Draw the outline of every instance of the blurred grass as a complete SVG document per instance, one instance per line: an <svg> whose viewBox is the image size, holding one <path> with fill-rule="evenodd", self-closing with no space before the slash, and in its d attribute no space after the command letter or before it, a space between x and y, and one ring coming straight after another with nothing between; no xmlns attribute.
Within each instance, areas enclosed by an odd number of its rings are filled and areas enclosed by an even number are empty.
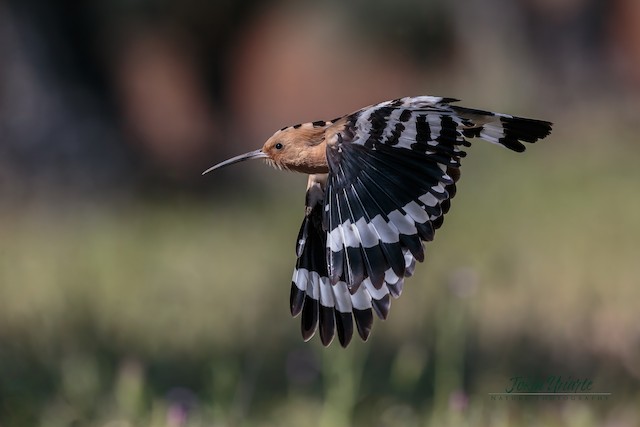
<svg viewBox="0 0 640 427"><path fill-rule="evenodd" d="M533 147L522 156L482 143L475 144L464 164L459 190L444 226L428 249L427 260L407 283L403 297L394 301L389 321L376 323L369 343L354 342L349 349L322 349L316 339L306 344L299 339L299 319L290 320L287 307L295 238L303 212L304 177L263 170L257 164L237 167L258 169L258 180L271 182L260 195L242 186L234 194L214 195L207 200L178 199L108 207L69 206L56 210L38 208L1 212L0 238L0 425L194 425L381 425L492 425L602 425L633 426L640 422L640 348L638 243L640 236L640 199L636 196L640 173L636 163L640 149L628 135L607 126L577 135L561 122L550 140ZM500 391L517 375L569 375L592 378L598 391L612 391L612 399L605 402L494 402L487 393Z"/></svg>

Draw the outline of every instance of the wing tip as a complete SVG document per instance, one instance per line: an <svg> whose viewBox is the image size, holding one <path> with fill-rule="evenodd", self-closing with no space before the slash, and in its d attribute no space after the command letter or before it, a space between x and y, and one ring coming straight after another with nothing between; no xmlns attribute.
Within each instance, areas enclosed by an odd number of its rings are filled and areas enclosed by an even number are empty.
<svg viewBox="0 0 640 427"><path fill-rule="evenodd" d="M336 310L335 313L336 326L338 337L339 342L342 348L346 348L349 344L353 336L353 317L351 312L345 313Z"/></svg>
<svg viewBox="0 0 640 427"><path fill-rule="evenodd" d="M318 326L319 312L319 301L312 298L308 295L305 295L304 303L302 308L301 331L302 337L305 342L310 340L314 335L316 331Z"/></svg>
<svg viewBox="0 0 640 427"><path fill-rule="evenodd" d="M290 309L292 317L297 317L300 313L302 311L305 299L306 292L298 288L298 287L293 280L291 285L290 302Z"/></svg>
<svg viewBox="0 0 640 427"><path fill-rule="evenodd" d="M355 320L356 326L358 333L362 340L366 342L370 335L372 329L373 323L373 312L371 308L367 308L363 310L353 308L353 316Z"/></svg>
<svg viewBox="0 0 640 427"><path fill-rule="evenodd" d="M319 333L321 341L323 346L328 347L333 340L335 331L335 324L334 311L333 307L327 307L323 305L320 305L319 316Z"/></svg>

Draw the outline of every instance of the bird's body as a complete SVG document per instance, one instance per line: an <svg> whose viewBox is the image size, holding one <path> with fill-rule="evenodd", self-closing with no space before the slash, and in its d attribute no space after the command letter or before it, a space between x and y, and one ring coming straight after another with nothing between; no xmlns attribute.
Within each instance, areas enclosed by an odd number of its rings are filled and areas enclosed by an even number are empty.
<svg viewBox="0 0 640 427"><path fill-rule="evenodd" d="M292 280L290 302L292 315L302 314L302 336L308 341L319 328L322 344L329 345L336 331L342 347L349 344L355 328L364 341L368 338L373 321L373 311L384 320L389 313L390 296L399 297L405 279L412 275L417 261L424 260L423 242L432 240L450 206L459 176L460 159L467 154L459 147L470 145L466 138L478 137L518 152L525 151L522 142L532 143L550 134L552 123L450 105L455 99L423 96L402 98L373 105L330 121L319 121L282 128L269 138L261 149L225 161L206 171L248 159L263 158L276 167L308 174L305 217L299 233L296 247L297 261Z"/></svg>

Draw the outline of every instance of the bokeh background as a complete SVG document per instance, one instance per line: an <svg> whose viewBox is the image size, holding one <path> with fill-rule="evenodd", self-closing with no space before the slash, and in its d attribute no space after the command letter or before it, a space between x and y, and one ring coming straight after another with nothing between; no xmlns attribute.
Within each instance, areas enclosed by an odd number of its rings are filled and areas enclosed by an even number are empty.
<svg viewBox="0 0 640 427"><path fill-rule="evenodd" d="M478 3L429 0L326 2L243 0L188 1L0 0L0 426L475 426L544 425L548 426L640 426L640 167L640 3L636 0L486 0ZM305 177L248 162L201 178L201 170L226 157L258 148L275 129L300 122L331 118L386 99L420 94L456 97L469 106L554 121L553 135L520 155L478 141L469 151L453 208L401 298L394 301L389 320L376 323L369 343L354 341L348 349L300 341L299 320L289 318L288 298L295 240L303 212ZM495 401L488 394L505 391L514 375L538 378L550 375L592 379L593 391L613 393L607 400Z"/></svg>

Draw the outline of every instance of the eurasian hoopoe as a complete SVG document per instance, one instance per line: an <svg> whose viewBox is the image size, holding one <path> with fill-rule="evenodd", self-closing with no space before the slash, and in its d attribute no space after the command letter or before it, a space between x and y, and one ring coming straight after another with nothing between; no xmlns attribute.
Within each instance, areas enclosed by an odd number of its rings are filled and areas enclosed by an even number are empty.
<svg viewBox="0 0 640 427"><path fill-rule="evenodd" d="M431 241L450 207L450 201L455 195L461 159L467 154L459 148L471 146L466 138L477 137L521 153L525 149L523 142L532 143L551 134L551 123L508 115L450 105L456 99L427 96L402 98L373 105L330 121L317 121L283 128L268 139L262 148L227 160L208 169L203 174L224 166L250 159L264 159L275 167L309 174L307 187L305 216L299 232L296 248L297 260L291 284L290 307L293 317L302 313L301 329L304 340L309 340L318 328L323 346L329 346L337 329L339 343L345 348L351 340L355 326L361 338L367 341L373 322L373 311L380 319L386 319L390 308L390 296L400 297L405 279L413 274L416 262L424 259L423 241Z"/></svg>

